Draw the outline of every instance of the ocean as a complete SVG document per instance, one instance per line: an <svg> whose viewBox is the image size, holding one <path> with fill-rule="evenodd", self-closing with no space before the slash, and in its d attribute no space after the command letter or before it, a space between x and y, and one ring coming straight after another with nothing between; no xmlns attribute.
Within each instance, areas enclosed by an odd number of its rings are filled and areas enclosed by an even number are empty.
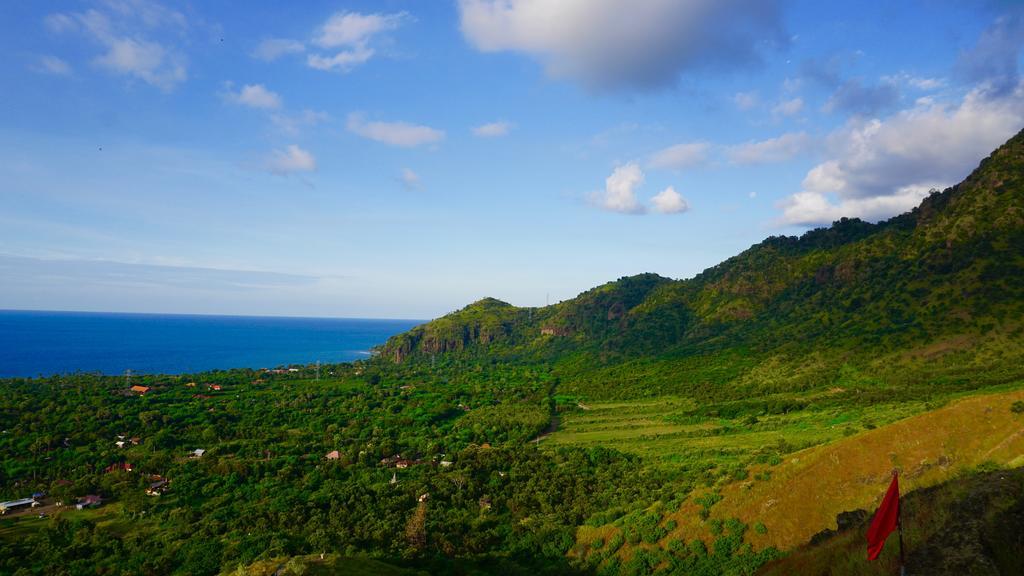
<svg viewBox="0 0 1024 576"><path fill-rule="evenodd" d="M77 372L100 372L105 374L142 373L176 374L228 368L270 368L289 364L336 363L368 357L373 346L422 322L418 320L306 318L29 311L0 311L0 377L28 377Z"/></svg>

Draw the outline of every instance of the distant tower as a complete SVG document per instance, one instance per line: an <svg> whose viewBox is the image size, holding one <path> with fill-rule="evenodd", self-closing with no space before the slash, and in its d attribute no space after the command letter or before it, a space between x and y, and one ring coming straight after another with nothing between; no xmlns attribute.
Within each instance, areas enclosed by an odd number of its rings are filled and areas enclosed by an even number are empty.
<svg viewBox="0 0 1024 576"><path fill-rule="evenodd" d="M125 377L126 385L130 387L131 370L130 368L125 370Z"/></svg>
<svg viewBox="0 0 1024 576"><path fill-rule="evenodd" d="M320 360L317 360L316 365L316 380L319 381L320 379L320 372L321 364Z"/></svg>

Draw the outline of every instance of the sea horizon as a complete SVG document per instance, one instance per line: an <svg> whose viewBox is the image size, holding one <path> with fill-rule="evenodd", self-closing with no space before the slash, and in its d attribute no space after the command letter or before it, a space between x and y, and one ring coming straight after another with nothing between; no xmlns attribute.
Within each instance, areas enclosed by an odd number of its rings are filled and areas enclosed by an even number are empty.
<svg viewBox="0 0 1024 576"><path fill-rule="evenodd" d="M332 320L352 320L409 321L423 323L431 319L349 316L332 316L328 315L320 316L278 314L225 314L194 312L154 312L90 310L56 309L36 309L0 308L0 313L40 313L73 314L118 315L161 316L205 317L244 318L270 318L293 319Z"/></svg>
<svg viewBox="0 0 1024 576"><path fill-rule="evenodd" d="M273 368L278 366L349 362L370 356L374 347L384 343L389 338L424 321L409 319L276 316L0 309L0 378L44 377L81 372L97 372L108 375L121 374L128 370L138 374L179 374L240 368Z"/></svg>

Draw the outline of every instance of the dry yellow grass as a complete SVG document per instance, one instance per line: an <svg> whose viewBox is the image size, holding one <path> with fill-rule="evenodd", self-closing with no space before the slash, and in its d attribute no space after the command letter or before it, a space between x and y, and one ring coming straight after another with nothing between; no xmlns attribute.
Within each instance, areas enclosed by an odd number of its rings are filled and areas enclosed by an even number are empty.
<svg viewBox="0 0 1024 576"><path fill-rule="evenodd" d="M901 487L903 491L934 485L947 479L960 469L988 461L1009 465L1024 463L1024 415L1011 413L1010 406L1015 401L1024 399L1024 390L961 399L943 408L828 444L790 454L783 463L771 469L771 480L737 482L721 488L723 499L711 509L711 518L738 518L748 524L762 522L767 528L766 534L748 533L748 540L757 548L773 546L786 550L806 542L816 533L826 528L834 528L837 513L860 508L873 510L881 499L893 468L901 470ZM667 538L710 540L707 524L699 519L697 506L689 501L673 514L680 526Z"/></svg>

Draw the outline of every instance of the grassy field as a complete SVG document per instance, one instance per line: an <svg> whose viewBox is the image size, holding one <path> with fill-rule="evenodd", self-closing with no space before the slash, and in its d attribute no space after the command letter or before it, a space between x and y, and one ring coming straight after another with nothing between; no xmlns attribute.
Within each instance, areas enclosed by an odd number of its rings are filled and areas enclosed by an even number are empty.
<svg viewBox="0 0 1024 576"><path fill-rule="evenodd" d="M840 406L827 402L820 408L808 408L777 414L750 414L748 409L732 417L718 416L706 412L732 413L728 402L714 410L700 409L690 398L664 397L629 402L589 402L563 414L559 429L545 439L551 445L602 446L642 456L649 465L668 467L684 467L706 471L735 471L757 463L772 461L787 452L823 444L927 410L925 402L887 404L862 407ZM775 395L764 400L784 405L811 405L839 394L838 390L833 392L805 395Z"/></svg>
<svg viewBox="0 0 1024 576"><path fill-rule="evenodd" d="M88 520L101 526L119 533L128 531L131 524L123 515L121 505L117 503L111 503L95 509L77 510L72 507L66 507L54 513L48 514L47 518L40 519L37 514L29 514L12 517L0 517L0 539L7 539L16 540L43 529L51 523L53 518L58 517L68 520Z"/></svg>
<svg viewBox="0 0 1024 576"><path fill-rule="evenodd" d="M613 518L578 529L575 555L586 557L596 546L603 547L602 558L610 557L607 543L614 542L620 560L628 560L636 550L668 547L698 540L711 545L722 526L734 518L751 528L743 538L757 550L769 547L787 550L804 543L820 530L836 527L835 515L846 510L873 509L883 494L893 468L901 470L903 491L935 485L978 466L1024 466L1024 415L1010 410L1015 401L1024 401L1024 385L1018 383L989 393L947 398L946 403L906 403L845 407L829 400L829 394L840 396L839 389L811 397L792 396L778 399L805 408L786 413L752 416L745 411L731 418L710 415L735 413L729 406L696 407L685 399L669 398L631 402L587 403L587 407L564 414L562 428L548 438L552 445L606 446L639 455L656 467L682 466L704 472L703 481L682 503L655 503L645 514L658 520L654 538L630 542L628 536L633 518Z"/></svg>

